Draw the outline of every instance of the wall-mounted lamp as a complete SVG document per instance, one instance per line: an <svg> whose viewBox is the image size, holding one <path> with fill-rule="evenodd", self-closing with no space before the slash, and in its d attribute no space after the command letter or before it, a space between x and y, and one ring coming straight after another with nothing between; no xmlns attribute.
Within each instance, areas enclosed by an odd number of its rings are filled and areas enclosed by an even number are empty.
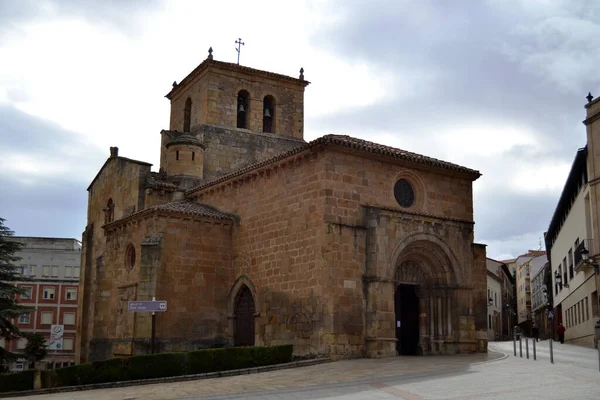
<svg viewBox="0 0 600 400"><path fill-rule="evenodd" d="M589 251L584 247L580 252L582 259L584 263L593 267L595 275L596 274L600 274L600 268L598 263L594 261L589 259Z"/></svg>
<svg viewBox="0 0 600 400"><path fill-rule="evenodd" d="M556 270L555 276L556 284L557 282L560 287L562 290L563 285L562 281L562 277L560 273L557 271ZM569 287L568 283L565 282L564 285L564 287Z"/></svg>

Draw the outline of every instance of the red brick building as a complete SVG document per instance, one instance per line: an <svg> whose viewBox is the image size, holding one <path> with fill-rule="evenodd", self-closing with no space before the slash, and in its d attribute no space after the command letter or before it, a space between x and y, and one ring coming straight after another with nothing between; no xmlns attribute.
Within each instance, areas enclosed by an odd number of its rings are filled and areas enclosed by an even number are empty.
<svg viewBox="0 0 600 400"><path fill-rule="evenodd" d="M38 333L45 336L49 345L48 356L43 360L50 369L75 364L75 354L77 311L77 304L80 269L81 251L81 243L74 239L27 237L13 237L26 246L16 255L22 258L18 263L21 274L29 277L33 280L29 282L18 282L17 285L26 289L27 293L16 297L20 304L35 307L35 312L23 315L13 322L22 332L31 333ZM25 338L7 342L1 339L0 345L15 353L21 353L26 343ZM10 365L11 370L27 369L27 364L24 360ZM62 335L62 339L51 341L52 327L60 331L55 333L54 337Z"/></svg>
<svg viewBox="0 0 600 400"><path fill-rule="evenodd" d="M475 170L406 151L342 135L328 135L308 143L304 141L304 71L296 78L213 60L212 54L166 95L171 102L171 129L161 132L160 171L152 173L150 164L120 156L116 147L89 186L88 221L83 240L78 359L88 361L150 352L151 313L126 311L129 300L167 300L169 310L156 316L156 331L159 351L180 351L213 346L294 344L295 354L340 357L384 357L399 354L448 354L486 350L487 275L485 246L474 243L472 184L481 175Z"/></svg>

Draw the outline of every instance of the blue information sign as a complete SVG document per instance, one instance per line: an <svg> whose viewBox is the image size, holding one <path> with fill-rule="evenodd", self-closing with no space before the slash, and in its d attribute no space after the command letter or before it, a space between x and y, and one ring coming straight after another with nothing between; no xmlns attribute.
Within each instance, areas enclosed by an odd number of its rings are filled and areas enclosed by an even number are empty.
<svg viewBox="0 0 600 400"><path fill-rule="evenodd" d="M167 311L167 301L128 301L128 312L162 312Z"/></svg>

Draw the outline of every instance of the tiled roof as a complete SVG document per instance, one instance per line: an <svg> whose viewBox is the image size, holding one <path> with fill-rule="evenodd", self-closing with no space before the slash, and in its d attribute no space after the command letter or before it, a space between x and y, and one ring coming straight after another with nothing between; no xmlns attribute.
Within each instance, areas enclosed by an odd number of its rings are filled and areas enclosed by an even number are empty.
<svg viewBox="0 0 600 400"><path fill-rule="evenodd" d="M152 172L148 177L147 181L146 182L146 187L165 189L170 190L174 190L178 188L178 186L177 185L167 181L163 180L159 173Z"/></svg>
<svg viewBox="0 0 600 400"><path fill-rule="evenodd" d="M219 219L228 219L232 220L233 216L221 212L209 206L197 203L187 200L180 200L152 207L152 209L163 211L172 212L190 215L202 216Z"/></svg>
<svg viewBox="0 0 600 400"><path fill-rule="evenodd" d="M426 165L433 167L476 175L478 177L482 175L479 172L459 165L396 148L344 135L326 135L314 141L316 142L321 141L329 143L359 150L366 152L382 155L405 160L413 163Z"/></svg>
<svg viewBox="0 0 600 400"><path fill-rule="evenodd" d="M352 137L345 135L334 135L333 134L323 136L308 143L264 161L254 164L209 182L200 185L187 191L185 195L189 195L204 188L229 180L233 178L283 159L290 157L308 149L314 148L320 146L331 145L353 149L367 153L380 155L403 160L416 164L420 164L436 168L468 174L471 178L476 179L481 176L481 172L455 164L388 146L383 145Z"/></svg>
<svg viewBox="0 0 600 400"><path fill-rule="evenodd" d="M103 226L106 229L111 229L130 221L146 215L150 215L156 212L163 212L197 216L222 220L235 220L234 216L219 211L209 206L183 199L156 206L150 207L117 220Z"/></svg>

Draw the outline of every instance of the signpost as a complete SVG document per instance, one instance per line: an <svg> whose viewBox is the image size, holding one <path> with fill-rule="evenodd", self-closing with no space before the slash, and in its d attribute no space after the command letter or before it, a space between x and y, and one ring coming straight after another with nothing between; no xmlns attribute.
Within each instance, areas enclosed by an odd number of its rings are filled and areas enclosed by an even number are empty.
<svg viewBox="0 0 600 400"><path fill-rule="evenodd" d="M154 296L151 301L128 301L128 312L152 312L152 321L151 344L151 348L152 354L155 354L155 324L156 312L163 312L167 311L167 301L156 301Z"/></svg>

